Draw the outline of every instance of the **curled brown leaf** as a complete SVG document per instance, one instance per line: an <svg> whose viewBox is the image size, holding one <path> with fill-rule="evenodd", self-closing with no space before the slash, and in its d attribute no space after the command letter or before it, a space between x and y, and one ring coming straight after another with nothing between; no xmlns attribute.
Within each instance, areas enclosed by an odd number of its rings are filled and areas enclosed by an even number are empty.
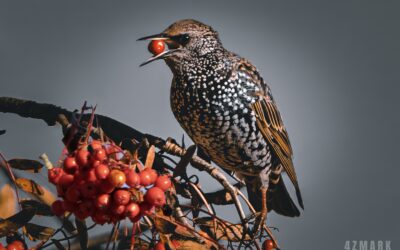
<svg viewBox="0 0 400 250"><path fill-rule="evenodd" d="M13 168L15 169L33 172L36 173L40 171L43 167L43 164L38 161L34 160L24 159L10 159L12 160L8 160L9 165Z"/></svg>
<svg viewBox="0 0 400 250"><path fill-rule="evenodd" d="M9 184L6 184L1 188L0 193L0 218L6 218L16 213L17 209L17 205L16 198L14 190Z"/></svg>

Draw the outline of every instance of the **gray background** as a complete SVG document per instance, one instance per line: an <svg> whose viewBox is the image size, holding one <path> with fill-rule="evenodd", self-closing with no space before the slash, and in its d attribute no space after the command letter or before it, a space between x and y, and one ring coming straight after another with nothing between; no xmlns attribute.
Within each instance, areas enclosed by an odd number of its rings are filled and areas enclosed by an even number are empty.
<svg viewBox="0 0 400 250"><path fill-rule="evenodd" d="M277 235L283 249L343 249L345 240L392 240L392 249L399 249L399 191L397 178L400 173L397 159L400 121L398 112L400 37L400 7L397 1L227 1L146 1L136 3L132 1L14 1L0 1L0 95L16 97L57 104L70 109L79 108L84 100L98 105L98 112L112 117L143 131L166 137L181 138L183 131L174 119L169 107L169 88L172 74L163 62L157 62L142 68L137 66L149 56L145 43L135 42L138 37L159 32L177 19L194 18L211 25L219 32L223 42L227 48L247 58L255 64L269 83L280 108L294 148L295 162L306 209L299 219L286 218L272 213L269 217L269 224L281 228ZM55 161L62 149L60 127L48 127L41 121L24 119L10 114L0 114L0 129L7 129L7 133L0 137L0 150L9 158L20 156L34 158L45 151ZM215 190L216 184L208 185L209 177L202 184Z"/></svg>

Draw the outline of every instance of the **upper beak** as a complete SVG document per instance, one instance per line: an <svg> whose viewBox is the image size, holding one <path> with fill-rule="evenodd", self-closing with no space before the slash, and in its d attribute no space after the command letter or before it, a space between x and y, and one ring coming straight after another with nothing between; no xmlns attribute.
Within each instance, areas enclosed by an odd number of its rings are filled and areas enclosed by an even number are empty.
<svg viewBox="0 0 400 250"><path fill-rule="evenodd" d="M160 33L158 34L147 36L137 39L137 41L150 40L164 40L169 39L167 35L164 33Z"/></svg>
<svg viewBox="0 0 400 250"><path fill-rule="evenodd" d="M167 57L175 51L179 49L168 49L163 52L150 58L138 66L140 67L145 65L151 62L159 59L163 59ZM157 34L144 37L138 39L137 41L152 40L167 40L166 42L171 39L164 33L159 33L161 34Z"/></svg>

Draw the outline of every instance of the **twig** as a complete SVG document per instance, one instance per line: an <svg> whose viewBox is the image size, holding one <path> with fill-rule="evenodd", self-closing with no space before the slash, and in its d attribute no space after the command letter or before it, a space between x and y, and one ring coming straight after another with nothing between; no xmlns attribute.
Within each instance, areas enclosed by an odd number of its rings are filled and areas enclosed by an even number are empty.
<svg viewBox="0 0 400 250"><path fill-rule="evenodd" d="M248 232L248 225L245 220L245 216L244 211L240 202L237 196L237 188L232 185L227 179L218 169L214 167L209 163L201 158L197 156L193 156L191 162L192 166L201 171L205 171L209 174L221 184L231 195L243 226L245 233ZM150 143L156 145L160 149L170 154L182 157L186 152L186 150L182 148L178 145L174 143L169 141L165 141L159 138L153 136L147 135L147 137Z"/></svg>

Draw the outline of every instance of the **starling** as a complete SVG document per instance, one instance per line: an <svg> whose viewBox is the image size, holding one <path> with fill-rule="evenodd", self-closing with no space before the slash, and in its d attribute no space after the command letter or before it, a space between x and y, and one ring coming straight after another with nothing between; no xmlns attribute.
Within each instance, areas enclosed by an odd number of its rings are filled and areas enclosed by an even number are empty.
<svg viewBox="0 0 400 250"><path fill-rule="evenodd" d="M279 214L292 217L299 216L300 212L287 191L281 173L285 171L295 188L299 205L303 208L303 203L292 159L292 150L288 135L270 90L258 71L249 61L225 49L222 44L216 31L211 27L195 20L188 19L175 22L161 33L155 35L144 37L138 40L162 40L167 45L168 49L154 56L141 65L163 58L173 73L173 77L170 93L170 104L174 115L182 127L203 153L207 157L223 169L236 175L244 180L250 201L257 211L268 211L273 210Z"/></svg>

